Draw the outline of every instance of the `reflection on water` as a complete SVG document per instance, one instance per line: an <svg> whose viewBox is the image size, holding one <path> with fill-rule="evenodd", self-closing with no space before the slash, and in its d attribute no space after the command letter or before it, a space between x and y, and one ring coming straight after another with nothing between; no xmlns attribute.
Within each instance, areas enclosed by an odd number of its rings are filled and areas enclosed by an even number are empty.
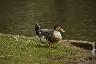
<svg viewBox="0 0 96 64"><path fill-rule="evenodd" d="M48 0L30 0L32 1L26 0L1 0L0 3L0 32L3 33L8 33L24 35L29 36L34 36L33 27L35 23L39 23L43 28L53 28L54 26L54 25L58 24L62 24L64 28L66 31L66 33L62 33L65 39L78 39L87 40L96 41L96 15L95 10L96 12L96 6L95 1L91 0L85 0L87 1L81 0L59 0L61 1L55 0L50 1Z"/></svg>

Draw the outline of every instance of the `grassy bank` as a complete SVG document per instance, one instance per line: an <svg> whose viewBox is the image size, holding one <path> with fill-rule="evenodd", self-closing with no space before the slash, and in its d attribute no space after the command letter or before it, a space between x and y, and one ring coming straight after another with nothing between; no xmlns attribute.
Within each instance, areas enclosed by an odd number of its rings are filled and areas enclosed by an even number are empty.
<svg viewBox="0 0 96 64"><path fill-rule="evenodd" d="M37 38L33 37L27 37L15 35L7 34L0 34L0 64L78 64L83 61L80 60L80 58L85 58L87 55L87 51L83 49L67 44L54 44L53 48L50 48L50 49L46 47L46 43L45 46L41 46L40 43L40 42Z"/></svg>

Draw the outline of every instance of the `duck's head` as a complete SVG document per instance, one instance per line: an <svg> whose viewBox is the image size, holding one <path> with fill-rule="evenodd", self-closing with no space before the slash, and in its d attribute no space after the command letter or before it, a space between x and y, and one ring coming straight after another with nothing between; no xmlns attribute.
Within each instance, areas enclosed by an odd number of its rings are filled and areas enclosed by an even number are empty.
<svg viewBox="0 0 96 64"><path fill-rule="evenodd" d="M61 25L56 25L54 28L54 30L58 31L65 32L65 31Z"/></svg>

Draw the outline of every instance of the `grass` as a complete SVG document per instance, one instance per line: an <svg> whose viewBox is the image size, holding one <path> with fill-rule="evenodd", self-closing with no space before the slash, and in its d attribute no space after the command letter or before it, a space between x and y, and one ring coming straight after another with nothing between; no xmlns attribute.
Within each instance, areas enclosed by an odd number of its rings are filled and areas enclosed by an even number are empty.
<svg viewBox="0 0 96 64"><path fill-rule="evenodd" d="M77 47L71 46L67 46L66 48L66 44L64 45L65 44L58 45L60 44L55 44L54 43L53 48L47 48L45 43L45 46L41 46L40 43L40 42L37 38L33 37L27 37L15 35L7 34L0 34L0 64L76 64L80 62L81 62L79 58L82 57L80 58L84 58L87 54L88 53L84 50Z"/></svg>

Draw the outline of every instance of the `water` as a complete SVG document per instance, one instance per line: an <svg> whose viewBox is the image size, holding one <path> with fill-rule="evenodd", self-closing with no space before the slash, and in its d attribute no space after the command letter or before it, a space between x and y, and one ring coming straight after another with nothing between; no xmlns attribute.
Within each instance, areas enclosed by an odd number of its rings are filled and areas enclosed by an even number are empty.
<svg viewBox="0 0 96 64"><path fill-rule="evenodd" d="M33 28L34 30L34 25L35 23L39 23L43 28L52 28L55 26L53 25L62 24L63 26L63 27L66 31L66 33L62 33L65 40L66 39L74 39L81 40L96 41L96 14L95 10L96 12L96 7L95 0L64 0L49 0L51 1L47 0L13 0L15 1L11 0L1 0L0 3L0 33L13 34L18 34L28 36L35 36L34 33Z"/></svg>

